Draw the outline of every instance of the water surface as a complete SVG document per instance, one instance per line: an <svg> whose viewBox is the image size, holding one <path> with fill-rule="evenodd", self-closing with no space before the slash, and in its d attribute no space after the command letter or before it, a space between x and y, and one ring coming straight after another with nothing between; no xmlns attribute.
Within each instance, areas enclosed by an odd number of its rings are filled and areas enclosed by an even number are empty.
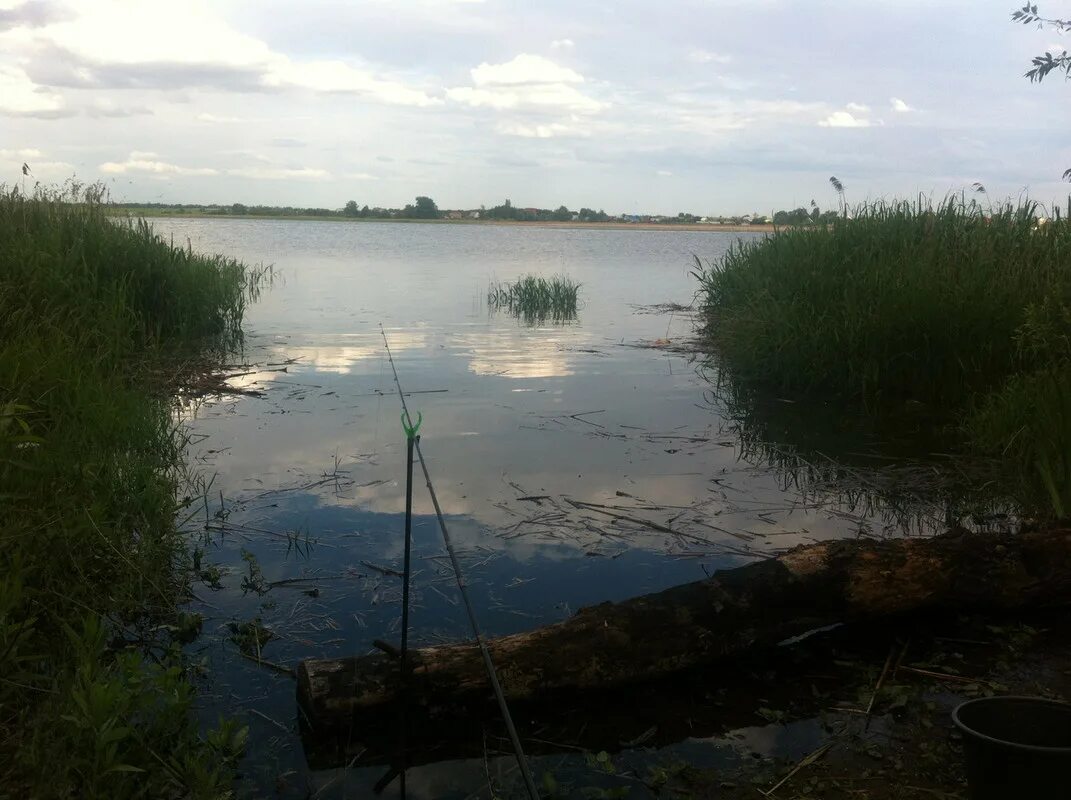
<svg viewBox="0 0 1071 800"><path fill-rule="evenodd" d="M232 627L255 620L273 633L261 656L277 664L369 652L373 638L398 639L401 568L405 441L380 325L390 343L410 407L423 415L422 445L487 634L509 633L562 619L585 605L655 591L803 542L886 531L893 523L850 508L837 496L801 495L777 468L747 460L696 359L674 347L692 336L692 315L651 306L693 303L693 255L714 260L745 234L297 221L160 219L157 231L199 249L275 266L277 282L246 314L247 347L232 383L257 394L223 397L186 410L193 437L190 460L211 482L193 521L206 580L195 588L206 631L196 647L206 659L205 719L224 713L247 716L253 742L245 779L257 792L278 791L285 796L368 797L385 768L356 763L348 770L310 770L301 749L292 681L242 657ZM418 481L415 496L412 641L423 644L469 637L427 493ZM583 284L576 322L530 326L486 309L488 281L527 273L565 273ZM448 762L409 770L408 797L465 797L488 793L483 760ZM680 744L694 761L697 751L733 751L731 741L701 738ZM487 760L509 780L509 758Z"/></svg>

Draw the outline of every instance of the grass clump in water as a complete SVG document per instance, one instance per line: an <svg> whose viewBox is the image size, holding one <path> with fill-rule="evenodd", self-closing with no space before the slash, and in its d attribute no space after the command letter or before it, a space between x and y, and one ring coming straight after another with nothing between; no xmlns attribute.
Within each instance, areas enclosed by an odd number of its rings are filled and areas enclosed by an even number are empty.
<svg viewBox="0 0 1071 800"><path fill-rule="evenodd" d="M881 413L920 408L935 427L951 423L979 451L1001 455L1019 465L1020 474L1052 475L1044 480L1062 489L1071 501L1071 393L1063 372L1069 361L1068 333L1071 329L1071 226L1061 218L1039 225L1037 205L1029 203L991 207L953 197L935 208L926 202L869 204L828 227L796 228L734 247L720 263L697 270L707 331L728 373L752 389L787 397L821 397L845 409L858 408ZM1053 504L1052 510L1063 517L1071 508Z"/></svg>
<svg viewBox="0 0 1071 800"><path fill-rule="evenodd" d="M0 537L0 709L0 779L13 794L38 797L156 797L219 796L227 792L233 763L245 734L230 722L201 738L191 715L192 690L175 642L160 633L184 594L185 543L175 527L184 441L159 375L173 371L178 360L209 359L236 342L252 276L240 263L201 256L159 240L145 223L106 218L96 189L71 185L67 191L27 195L0 189Z"/></svg>
<svg viewBox="0 0 1071 800"><path fill-rule="evenodd" d="M504 311L532 324L548 321L563 322L575 320L577 316L578 298L581 285L566 276L554 276L550 278L534 275L527 275L514 282L495 281L489 286L487 298L488 306L492 311Z"/></svg>

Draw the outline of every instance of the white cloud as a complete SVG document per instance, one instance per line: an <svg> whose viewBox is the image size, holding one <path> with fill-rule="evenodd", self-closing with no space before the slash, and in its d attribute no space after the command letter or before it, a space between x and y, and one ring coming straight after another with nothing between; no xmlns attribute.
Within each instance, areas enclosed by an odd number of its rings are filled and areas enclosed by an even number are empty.
<svg viewBox="0 0 1071 800"><path fill-rule="evenodd" d="M852 102L846 104L846 108L849 112L860 113L868 113L870 110L869 106Z"/></svg>
<svg viewBox="0 0 1071 800"><path fill-rule="evenodd" d="M325 179L331 177L326 170L311 168L287 168L254 166L250 167L230 169L226 170L226 175L262 180L315 179Z"/></svg>
<svg viewBox="0 0 1071 800"><path fill-rule="evenodd" d="M558 50L567 49L571 49L575 47L575 43L572 39L566 38L561 39L555 39L550 44L551 49Z"/></svg>
<svg viewBox="0 0 1071 800"><path fill-rule="evenodd" d="M23 148L21 149L0 149L0 159L10 160L13 159L22 159L20 160L39 158L43 156L43 151L33 148Z"/></svg>
<svg viewBox="0 0 1071 800"><path fill-rule="evenodd" d="M132 105L119 105L108 97L93 99L84 109L86 114L92 117L115 118L122 118L143 115L152 115L153 111L146 106Z"/></svg>
<svg viewBox="0 0 1071 800"><path fill-rule="evenodd" d="M579 83L584 81L583 76L571 69L562 66L544 57L521 53L509 62L493 65L485 62L470 71L475 86L512 86L530 84L546 84Z"/></svg>
<svg viewBox="0 0 1071 800"><path fill-rule="evenodd" d="M668 170L660 169L656 171L656 175L663 177L668 177L673 175L673 172Z"/></svg>
<svg viewBox="0 0 1071 800"><path fill-rule="evenodd" d="M60 95L41 89L35 85L21 68L0 66L0 114L47 117L64 115L67 111L63 99Z"/></svg>
<svg viewBox="0 0 1071 800"><path fill-rule="evenodd" d="M733 59L730 55L718 53L701 49L691 50L688 56L688 60L694 63L701 64L711 63L724 64L730 63Z"/></svg>
<svg viewBox="0 0 1071 800"><path fill-rule="evenodd" d="M447 99L471 107L504 110L526 109L548 112L592 114L605 109L607 104L581 92L575 85L584 82L584 77L576 71L539 56L520 54L508 62L493 65L485 62L470 71L475 86L450 88L446 91ZM510 134L545 138L559 133L546 126L511 126L507 124Z"/></svg>
<svg viewBox="0 0 1071 800"><path fill-rule="evenodd" d="M474 107L486 107L498 110L513 110L523 108L566 111L582 113L595 113L605 108L607 104L589 97L571 86L563 84L545 84L511 89L493 88L489 89L466 87L460 87L447 90L447 97L453 101Z"/></svg>
<svg viewBox="0 0 1071 800"><path fill-rule="evenodd" d="M202 167L186 167L159 160L157 154L150 152L132 151L125 162L105 162L98 167L103 173L114 174L143 173L157 176L184 175L209 176L219 174L217 169Z"/></svg>
<svg viewBox="0 0 1071 800"><path fill-rule="evenodd" d="M231 28L212 3L196 0L181 4L133 3L120 0L78 0L76 17L28 31L19 31L19 41L39 57L32 73L42 81L83 87L174 88L178 86L209 86L240 91L260 89L299 89L328 93L353 93L391 104L426 106L443 102L420 90L338 60L298 61L271 49L265 42ZM0 97L10 94L0 86Z"/></svg>
<svg viewBox="0 0 1071 800"><path fill-rule="evenodd" d="M855 117L850 111L836 111L818 123L820 126L827 127L857 128L868 127L872 124L869 119Z"/></svg>
<svg viewBox="0 0 1071 800"><path fill-rule="evenodd" d="M274 54L264 42L234 30L216 14L209 3L197 0L171 6L155 3L132 3L121 0L80 0L74 6L78 16L40 29L36 36L93 62L108 64L156 63L246 65L268 62Z"/></svg>
<svg viewBox="0 0 1071 800"><path fill-rule="evenodd" d="M344 177L351 180L374 181L379 180L378 176L364 172L358 172L354 173L347 173Z"/></svg>
<svg viewBox="0 0 1071 800"><path fill-rule="evenodd" d="M277 59L263 78L263 85L270 87L298 87L319 92L338 93L353 93L368 96L390 104L421 106L437 105L443 103L440 99L431 97L421 90L412 88L400 83L376 78L367 72L356 69L341 61L321 61L297 63L287 59Z"/></svg>
<svg viewBox="0 0 1071 800"><path fill-rule="evenodd" d="M583 131L572 126L561 123L533 124L530 125L518 122L503 122L496 126L496 131L501 134L528 138L550 138L562 136L588 136L587 132Z"/></svg>
<svg viewBox="0 0 1071 800"><path fill-rule="evenodd" d="M906 113L916 110L910 106L903 100L893 96L890 100L891 106L894 111L900 113Z"/></svg>
<svg viewBox="0 0 1071 800"><path fill-rule="evenodd" d="M244 122L241 118L233 116L223 116L205 112L196 114L196 121L213 124L234 123Z"/></svg>
<svg viewBox="0 0 1071 800"><path fill-rule="evenodd" d="M714 101L684 93L670 95L666 98L670 105L661 111L662 126L674 121L681 130L708 135L755 126L763 123L781 125L805 121L809 124L817 113L825 113L829 108L823 104L786 100L736 99L731 100L719 99Z"/></svg>

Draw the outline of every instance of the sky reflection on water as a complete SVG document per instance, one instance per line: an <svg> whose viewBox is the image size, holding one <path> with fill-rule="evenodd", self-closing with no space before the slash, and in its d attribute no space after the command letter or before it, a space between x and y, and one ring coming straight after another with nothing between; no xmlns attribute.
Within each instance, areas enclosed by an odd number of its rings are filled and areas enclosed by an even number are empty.
<svg viewBox="0 0 1071 800"><path fill-rule="evenodd" d="M280 280L246 316L248 372L233 383L263 395L230 397L188 408L193 464L213 479L198 526L204 561L226 569L219 589L199 584L194 608L206 616L205 636L193 647L209 660L204 719L246 708L253 734L249 781L297 797L337 780L334 771L308 773L297 736L293 684L240 657L226 624L258 618L275 633L263 656L278 663L367 652L374 638L397 639L400 582L382 571L401 568L405 453L399 406L378 325L386 330L412 410L424 415L423 449L465 567L482 624L490 635L519 631L567 617L582 606L659 590L766 553L887 523L865 519L827 498L802 497L771 468L740 460L739 442L705 399L709 388L687 355L635 345L689 337L693 322L687 313L644 313L635 306L693 301L692 255L716 259L739 236L724 233L601 231L472 226L319 223L260 220L156 220L156 229L198 249L276 265ZM469 636L426 492L418 480L415 495L413 640L418 644L460 640ZM488 312L483 301L491 278L511 279L527 272L566 273L583 284L577 322L531 326ZM466 796L486 785L482 763L455 762L414 769L408 784L410 797ZM382 767L357 767L318 796L367 796Z"/></svg>

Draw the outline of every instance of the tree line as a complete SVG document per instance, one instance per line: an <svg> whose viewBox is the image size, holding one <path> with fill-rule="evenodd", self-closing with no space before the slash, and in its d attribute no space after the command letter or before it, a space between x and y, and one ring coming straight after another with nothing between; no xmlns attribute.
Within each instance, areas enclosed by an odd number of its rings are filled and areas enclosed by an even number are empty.
<svg viewBox="0 0 1071 800"><path fill-rule="evenodd" d="M817 224L830 224L840 216L839 211L831 210L823 211L812 201L810 210L801 207L793 210L780 210L774 213L772 220L774 225L783 226Z"/></svg>
<svg viewBox="0 0 1071 800"><path fill-rule="evenodd" d="M335 217L357 219L403 219L426 220L447 219L500 220L524 222L601 222L618 221L669 224L691 224L714 221L730 224L747 224L753 220L769 222L771 218L754 215L708 218L685 212L674 215L630 214L612 215L603 210L584 207L574 211L564 205L551 209L516 206L508 198L500 205L462 210L442 210L430 196L419 196L402 208L373 207L350 198L341 208L233 204L205 204L114 202L112 207L162 214L192 214L214 216L313 217L326 218ZM819 213L816 208L809 213L803 209L780 211L773 220L778 224L800 224L820 218L825 221L837 212Z"/></svg>

